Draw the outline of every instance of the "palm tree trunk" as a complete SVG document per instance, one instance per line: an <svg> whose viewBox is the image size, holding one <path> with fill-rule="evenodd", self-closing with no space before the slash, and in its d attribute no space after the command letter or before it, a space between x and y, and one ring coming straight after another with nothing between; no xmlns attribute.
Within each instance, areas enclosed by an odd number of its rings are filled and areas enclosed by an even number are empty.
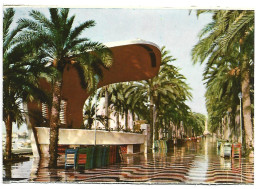
<svg viewBox="0 0 260 189"><path fill-rule="evenodd" d="M134 132L135 128L135 118L136 120L135 116L135 112L133 111L131 111L132 117L132 129Z"/></svg>
<svg viewBox="0 0 260 189"><path fill-rule="evenodd" d="M153 138L154 124L154 115L153 111L154 107L153 109L154 104L153 103L153 98L151 94L150 96L150 142L149 147L152 148L154 140L153 142Z"/></svg>
<svg viewBox="0 0 260 189"><path fill-rule="evenodd" d="M179 138L178 137L178 126L176 122L175 127L175 139Z"/></svg>
<svg viewBox="0 0 260 189"><path fill-rule="evenodd" d="M180 138L180 133L179 135L180 131L179 130L180 126L178 122L176 125L176 137L177 139Z"/></svg>
<svg viewBox="0 0 260 189"><path fill-rule="evenodd" d="M50 126L50 142L49 149L50 159L49 166L53 168L55 168L57 165L57 150L58 144L59 126L60 122L59 117L60 108L61 96L61 81L56 81L54 85L53 94L52 107L51 111Z"/></svg>
<svg viewBox="0 0 260 189"><path fill-rule="evenodd" d="M181 124L180 133L181 139L183 139L184 131L183 123Z"/></svg>
<svg viewBox="0 0 260 189"><path fill-rule="evenodd" d="M179 133L178 131L180 139L182 139L182 125L180 120L179 129Z"/></svg>
<svg viewBox="0 0 260 189"><path fill-rule="evenodd" d="M12 178L12 173L13 167L12 169L13 164L9 163L6 163L5 166L5 179L8 180L12 180L13 176Z"/></svg>
<svg viewBox="0 0 260 189"><path fill-rule="evenodd" d="M125 112L125 130L129 129L128 128L128 109L126 109Z"/></svg>
<svg viewBox="0 0 260 189"><path fill-rule="evenodd" d="M241 83L243 97L242 95L243 116L245 132L245 137L246 149L250 150L254 147L253 140L253 130L251 118L251 108L250 89L250 80L249 65L248 60L246 55L245 54L242 61L241 70L241 75L242 79Z"/></svg>
<svg viewBox="0 0 260 189"><path fill-rule="evenodd" d="M135 122L136 120L136 116L134 111L130 112L132 113L132 121Z"/></svg>
<svg viewBox="0 0 260 189"><path fill-rule="evenodd" d="M120 122L119 121L119 112L117 112L116 115L116 125L118 132L120 128L119 127Z"/></svg>
<svg viewBox="0 0 260 189"><path fill-rule="evenodd" d="M154 108L153 121L154 123L153 124L155 132L154 133L155 137L154 135L155 140L158 140L159 136L159 130L157 118L157 113L158 109L156 105Z"/></svg>
<svg viewBox="0 0 260 189"><path fill-rule="evenodd" d="M159 110L160 96L158 96L157 100L153 99L155 102L154 102L156 105L154 111L153 120L154 118L154 122L153 126L154 124L155 134L155 140L158 140L159 138L159 127L158 123L159 125L157 118L158 112Z"/></svg>
<svg viewBox="0 0 260 189"><path fill-rule="evenodd" d="M7 118L5 122L6 128L6 147L5 151L6 153L6 157L7 159L11 159L12 155L12 121L10 113L9 115L8 113Z"/></svg>
<svg viewBox="0 0 260 189"><path fill-rule="evenodd" d="M108 88L106 85L105 90L105 110L106 122L105 129L108 130L109 126L109 99Z"/></svg>
<svg viewBox="0 0 260 189"><path fill-rule="evenodd" d="M221 139L224 139L224 128L225 130L224 125L224 119L222 119L221 124Z"/></svg>

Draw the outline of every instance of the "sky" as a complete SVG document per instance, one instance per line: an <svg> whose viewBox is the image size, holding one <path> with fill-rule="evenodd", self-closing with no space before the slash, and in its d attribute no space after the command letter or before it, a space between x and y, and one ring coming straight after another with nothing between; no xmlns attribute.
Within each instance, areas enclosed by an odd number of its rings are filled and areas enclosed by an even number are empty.
<svg viewBox="0 0 260 189"><path fill-rule="evenodd" d="M193 100L187 104L192 108L192 111L207 114L205 104L205 97L204 99L205 88L203 85L202 78L203 66L199 65L193 65L191 58L191 50L198 40L198 33L205 25L211 21L211 14L203 15L198 18L193 10L189 15L189 10L163 9L134 9L126 8L124 9L74 9L70 12L75 12L79 20L92 19L96 21L96 26L86 31L86 36L95 41L106 42L128 40L139 38L156 43L159 47L166 46L166 49L170 51L172 56L177 59L173 64L179 68L181 73L187 78L187 82L192 89Z"/></svg>
<svg viewBox="0 0 260 189"><path fill-rule="evenodd" d="M156 44L160 47L164 46L170 51L170 55L177 59L173 64L180 69L180 73L184 75L187 79L186 81L191 88L192 100L187 102L192 111L201 113L205 115L207 114L204 95L205 93L205 88L202 81L203 65L198 64L194 65L191 59L191 48L199 41L198 34L205 25L211 21L211 15L209 14L202 15L198 18L194 9L191 13L188 9L148 9L126 8L72 8L70 11L71 15L76 14L75 26L87 20L94 20L97 24L93 27L82 32L82 37L87 37L92 41L96 41L104 43L118 41L132 40L137 38L152 42ZM14 22L21 18L29 18L28 13L32 8L24 7L19 8L15 8L15 13ZM49 15L48 9L44 8L34 8L44 13L46 16Z"/></svg>
<svg viewBox="0 0 260 189"><path fill-rule="evenodd" d="M165 46L172 56L177 59L173 64L179 68L181 73L187 78L187 82L192 89L193 100L188 103L193 111L206 114L205 101L204 97L205 89L203 85L202 78L203 67L200 64L194 65L191 60L191 50L198 40L198 33L205 25L211 21L211 14L203 15L197 18L194 10L189 15L189 10L163 9L150 9L110 8L88 9L82 8L80 9L71 9L71 15L76 14L75 26L87 20L93 20L96 22L96 26L84 31L81 36L87 37L93 41L97 41L103 43L117 41L133 40L138 38L155 43L160 47ZM29 10L26 8L16 8L16 19L28 15ZM36 9L47 14L48 16L48 10L44 9Z"/></svg>
<svg viewBox="0 0 260 189"><path fill-rule="evenodd" d="M160 47L165 46L172 56L177 59L177 60L172 63L181 70L179 71L187 78L187 82L191 88L192 100L187 102L192 111L201 113L206 115L207 114L204 95L206 90L202 80L203 66L199 64L193 65L191 58L191 49L199 40L198 35L199 31L208 23L211 21L211 15L209 14L202 15L198 18L194 9L190 14L189 10L182 7L182 9L166 8L156 8L164 6L157 6L150 8L141 8L137 6L134 8L128 8L132 6L122 6L125 8L71 8L70 13L76 15L75 26L87 20L93 20L96 22L96 26L85 31L82 35L89 38L93 41L103 42L102 43L118 41L132 40L137 38L152 42L156 44ZM20 18L28 17L28 12L33 8L24 7L16 8L16 13L14 21L16 21ZM48 16L48 10L45 8L37 8L33 7ZM170 6L174 8L179 6ZM41 4L39 1L37 5Z"/></svg>
<svg viewBox="0 0 260 189"><path fill-rule="evenodd" d="M107 1L103 0L94 1L86 0L82 1L78 0L63 0L61 5L59 1L59 6L76 7L123 7L126 9L87 9L77 12L77 21L79 24L82 20L91 19L96 20L96 26L85 33L93 41L105 42L127 40L139 38L156 43L160 47L164 45L177 60L173 64L181 69L181 73L187 78L187 81L192 89L193 100L187 104L196 112L206 114L205 100L204 98L205 88L202 82L202 77L203 67L199 65L193 65L191 59L191 50L198 40L197 34L203 26L210 21L210 15L205 15L197 18L192 11L190 16L188 10L158 10L159 7L201 8L211 8L256 9L256 21L259 20L258 2L254 0L238 0L234 1L220 0L198 0L194 1L188 0L151 0L147 1L137 0L126 1L112 0ZM57 6L57 1L49 0L40 1L38 0L2 0L4 5L55 5ZM20 14L17 10L17 18L26 16L27 12L20 9ZM256 83L255 90L256 97L260 87ZM257 52L259 41L256 34L256 52ZM141 10L140 7L153 8L153 10ZM255 81L259 81L259 76L255 73ZM255 155L259 157L259 150L255 150ZM255 64L255 71L257 72L259 64ZM255 54L255 62L257 62L258 54ZM257 134L259 131L258 127L254 127ZM255 98L255 104L258 104L258 98ZM256 115L255 124L259 122ZM256 168L255 173L256 179L258 174ZM127 7L134 7L139 9L131 9ZM72 13L76 13L76 10L71 10ZM256 24L256 32L258 29L258 24ZM257 108L254 113L257 114ZM21 130L26 129L23 126ZM257 167L257 161L254 166ZM257 144L257 137L255 141ZM237 188L241 186L235 186Z"/></svg>

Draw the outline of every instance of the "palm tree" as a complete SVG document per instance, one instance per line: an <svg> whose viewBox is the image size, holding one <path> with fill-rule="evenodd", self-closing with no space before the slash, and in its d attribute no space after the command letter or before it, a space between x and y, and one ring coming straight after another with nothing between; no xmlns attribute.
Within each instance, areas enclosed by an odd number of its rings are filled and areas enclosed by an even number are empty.
<svg viewBox="0 0 260 189"><path fill-rule="evenodd" d="M23 111L22 106L23 101L28 101L37 98L45 102L47 97L38 87L38 79L40 72L44 70L47 71L40 63L41 62L37 59L43 55L35 52L29 43L25 43L21 44L15 43L16 38L19 33L23 28L19 26L9 32L15 12L12 8L9 8L4 11L3 28L3 119L5 123L6 129L6 158L11 159L12 139L12 124L16 122L19 127L24 122L24 118L23 116L26 112Z"/></svg>
<svg viewBox="0 0 260 189"><path fill-rule="evenodd" d="M205 123L206 119L205 115L204 115L200 113L193 112L189 112L189 113L186 120L184 121L184 125L185 125L192 128L194 133L197 135L202 135L204 131L205 127Z"/></svg>
<svg viewBox="0 0 260 189"><path fill-rule="evenodd" d="M210 23L201 31L200 40L194 47L192 51L193 58L194 62L201 62L207 61L207 67L211 67L218 58L218 57L229 56L230 52L237 47L240 53L237 57L239 61L239 68L241 71L241 86L243 97L242 96L243 108L243 113L245 133L246 148L251 152L253 148L253 136L252 115L251 108L250 89L252 85L250 85L250 67L254 62L254 56L253 58L254 50L254 11L240 10L236 11L230 10L224 10L218 11L212 10L210 11L198 11L197 13L198 15L204 12L211 12L213 16L213 21Z"/></svg>
<svg viewBox="0 0 260 189"><path fill-rule="evenodd" d="M108 122L110 112L109 111L109 99L108 86L106 86L105 89L105 115L107 118L107 120L105 126L106 130L110 129L109 128L109 120Z"/></svg>
<svg viewBox="0 0 260 189"><path fill-rule="evenodd" d="M222 118L226 117L226 112L229 112L230 121L231 121L230 125L235 131L236 127L235 123L235 119L237 112L237 104L239 104L239 100L236 95L241 91L240 79L240 75L239 62L234 58L233 58L231 52L229 57L222 57L216 60L216 64L220 64L222 61L221 66L217 67L215 66L207 69L204 73L204 77L207 90L205 97L207 101L206 103L209 115L209 118L211 127L211 131L216 131L220 125Z"/></svg>
<svg viewBox="0 0 260 189"><path fill-rule="evenodd" d="M157 124L158 120L157 120L162 104L169 104L169 101L172 105L183 104L179 102L183 102L192 97L191 96L188 85L185 82L185 77L181 74L180 74L178 69L174 66L169 64L175 60L173 57L169 55L168 56L169 52L165 50L165 46L161 50L162 58L161 65L158 76L148 80L137 82L133 82L129 87L127 91L127 96L134 95L135 102L146 97L146 102L149 101L150 105L150 130L155 132L151 132L150 137L151 145L152 147L153 139L154 137L155 141L158 137L158 128Z"/></svg>
<svg viewBox="0 0 260 189"><path fill-rule="evenodd" d="M124 83L120 83L112 85L110 89L107 90L111 93L111 98L112 107L118 112L117 115L117 123L118 121L119 115L121 112L124 116L124 130L127 131L129 130L128 125L128 115L129 111L131 108L131 102L130 104L129 99L126 95L126 91L129 85L128 81Z"/></svg>
<svg viewBox="0 0 260 189"><path fill-rule="evenodd" d="M110 94L112 87L111 89L110 85L109 85L102 87L99 93L99 97L105 97L104 107L105 111L105 116L107 119L107 120L105 124L105 129L108 130L109 130L109 122L108 120L110 116L110 108L111 102L110 98L111 100L111 94Z"/></svg>
<svg viewBox="0 0 260 189"><path fill-rule="evenodd" d="M39 51L43 51L45 53L45 57L41 59L43 63L51 63L52 73L48 75L51 79L53 84L53 91L51 112L50 121L50 144L49 148L50 156L50 167L56 167L57 162L58 129L60 124L59 115L61 98L62 78L64 69L69 66L74 67L78 72L81 80L81 84L90 94L96 88L98 80L102 77L102 67L108 67L113 63L110 55L110 51L101 44L97 42L92 42L87 38L80 38L81 33L86 29L94 26L95 22L92 20L86 21L73 29L73 26L75 15L69 17L69 9L63 8L64 9L49 8L50 18L47 17L39 11L33 10L29 13L32 19L20 19L19 22L20 26L27 27L19 37L20 41L28 40L37 47Z"/></svg>
<svg viewBox="0 0 260 189"><path fill-rule="evenodd" d="M116 84L111 84L107 86L101 88L101 89L98 96L101 97L105 97L105 116L109 115L110 111L115 111L116 119L117 129L119 129L119 120L120 114L123 110L122 109L123 98L122 93L121 87L122 89L122 84L120 83ZM109 126L107 123L105 126L106 130L108 130ZM107 116L108 120L110 118Z"/></svg>
<svg viewBox="0 0 260 189"><path fill-rule="evenodd" d="M96 112L97 111L99 110L95 108L95 106L98 107L98 103L95 105L92 97L89 97L87 104L86 102L83 109L84 115L83 119L84 123L84 128L87 129L91 129L93 124L95 120L95 116ZM96 121L98 121L102 123L102 124L106 126L109 119L104 115L96 115ZM86 120L87 124L85 126L85 122Z"/></svg>

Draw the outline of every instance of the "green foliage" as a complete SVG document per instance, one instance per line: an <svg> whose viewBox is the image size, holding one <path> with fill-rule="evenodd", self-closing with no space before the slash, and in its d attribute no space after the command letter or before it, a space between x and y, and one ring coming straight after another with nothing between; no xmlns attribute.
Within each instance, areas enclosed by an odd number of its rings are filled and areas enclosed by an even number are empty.
<svg viewBox="0 0 260 189"><path fill-rule="evenodd" d="M83 118L84 126L82 126L86 129L91 129L94 123L95 119L95 111L98 111L98 109L95 109L95 104L93 100L93 97L90 97L87 102L88 103L85 103L83 110L84 114ZM96 120L103 124L104 125L106 125L106 123L109 119L106 116L102 115L96 115ZM98 103L97 102L96 107L98 107ZM86 121L86 125L85 123Z"/></svg>
<svg viewBox="0 0 260 189"><path fill-rule="evenodd" d="M96 42L92 42L87 38L80 37L83 31L94 26L95 22L92 20L86 21L73 28L73 26L75 15L69 17L69 9L65 8L61 9L53 8L49 8L50 18L38 11L33 10L29 13L32 19L26 19L22 18L18 20L19 27L23 29L19 36L17 37L16 42L23 43L28 40L37 50L43 54L41 61L48 65L52 65L52 72L46 77L50 77L52 81L61 80L63 71L66 66L69 70L69 66L75 67L79 74L81 81L82 87L91 92L96 88L99 79L102 78L102 72L101 68L111 66L113 60L110 50L100 43Z"/></svg>
<svg viewBox="0 0 260 189"><path fill-rule="evenodd" d="M102 78L102 68L108 68L112 63L112 55L110 50L100 43L96 42L92 42L87 38L80 37L83 31L95 25L94 20L85 21L74 28L74 23L75 15L69 17L69 9L65 8L50 8L49 11L50 17L46 17L45 15L38 11L33 10L29 13L31 17L30 19L21 18L18 22L18 28L22 28L22 32L16 38L15 42L19 44L24 44L29 43L37 53L41 55L36 59L46 66L50 71L48 74L44 74L47 80L51 81L53 85L53 89L52 108L53 112L57 112L51 114L50 123L50 132L54 132L50 136L50 166L56 167L57 163L57 154L54 152L57 151L58 134L59 120L59 115L61 99L61 88L64 69L69 69L73 67L78 71L80 78L82 87L87 90L88 93L92 93L96 90L98 81Z"/></svg>
<svg viewBox="0 0 260 189"><path fill-rule="evenodd" d="M193 131L197 134L195 135L202 135L205 129L205 126L206 116L202 114L193 112L189 112L188 115L184 121L183 123L185 127L185 125L188 127L192 127Z"/></svg>
<svg viewBox="0 0 260 189"><path fill-rule="evenodd" d="M27 112L23 112L22 105L23 102L30 101L34 99L38 99L44 102L48 102L49 100L48 95L38 88L38 77L40 76L40 72L49 71L49 70L45 68L38 58L42 56L42 54L34 49L29 42L19 43L16 41L17 37L20 33L23 27L19 26L14 29L15 30L10 31L10 26L13 20L13 17L15 13L13 9L9 8L4 11L3 30L3 93L3 120L5 121L10 114L12 122L16 122L19 127L24 121L23 115Z"/></svg>
<svg viewBox="0 0 260 189"><path fill-rule="evenodd" d="M192 50L192 55L194 63L207 63L203 75L207 90L205 95L206 99L206 104L209 117L209 127L212 132L216 131L221 125L222 120L228 111L232 119L230 124L234 126L237 107L239 103L238 93L242 91L241 86L243 79L241 73L243 72L242 67L242 63L245 56L248 58L247 61L250 71L251 100L253 101L254 61L254 11L244 10L205 10L196 12L198 16L206 12L212 13L212 21L202 29L199 36L200 40L194 47Z"/></svg>
<svg viewBox="0 0 260 189"><path fill-rule="evenodd" d="M192 126L197 127L198 133L201 132L202 127L199 120L200 116L191 116L190 112L190 108L186 104L186 100L191 99L190 87L186 84L186 79L183 75L179 73L179 69L170 63L177 60L171 56L164 46L161 50L162 56L161 65L158 76L148 80L144 80L140 81L112 84L108 86L103 87L100 91L99 96L103 98L105 94L105 90L108 90L109 95L110 109L118 113L124 113L129 110L135 114L141 119L146 120L150 123L149 105L152 98L152 103L156 105L156 110L157 114L155 118L159 129L165 127L167 124L167 130L170 123L179 124L183 120L188 119L187 116L189 116L189 120L193 120Z"/></svg>
<svg viewBox="0 0 260 189"><path fill-rule="evenodd" d="M164 46L161 50L162 56L161 65L158 76L151 79L145 81L133 82L131 83L126 91L126 96L132 98L133 100L131 103L134 108L136 104L139 108L141 106L143 110L148 108L144 106L143 102L148 103L152 98L153 102L152 103L156 105L156 109L158 110L158 115L164 115L169 117L169 121L177 122L182 119L180 116L174 116L178 114L181 114L189 109L185 102L186 100L191 99L191 93L189 92L190 88L188 86L185 82L186 78L181 74L179 73L179 69L170 64L177 59L175 59L169 55L169 51L166 51ZM142 115L148 120L149 112ZM173 113L175 115L170 115L172 111ZM137 104L141 102L143 104Z"/></svg>

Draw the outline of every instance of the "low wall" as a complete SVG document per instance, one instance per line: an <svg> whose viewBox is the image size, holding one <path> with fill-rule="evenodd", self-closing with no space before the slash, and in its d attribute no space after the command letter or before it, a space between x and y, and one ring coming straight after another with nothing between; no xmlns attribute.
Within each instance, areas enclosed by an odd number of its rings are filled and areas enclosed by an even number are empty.
<svg viewBox="0 0 260 189"><path fill-rule="evenodd" d="M96 130L96 145L128 145L128 149L132 148L133 144L141 144L141 152L146 151L147 145L147 134L127 133L112 131L104 131ZM94 145L95 137L95 130L73 129L59 129L59 144L70 145ZM37 127L35 128L41 155L48 156L49 144L50 129L45 127ZM36 148L37 148L35 143L32 145L34 156L38 156ZM128 151L131 153L131 150Z"/></svg>

